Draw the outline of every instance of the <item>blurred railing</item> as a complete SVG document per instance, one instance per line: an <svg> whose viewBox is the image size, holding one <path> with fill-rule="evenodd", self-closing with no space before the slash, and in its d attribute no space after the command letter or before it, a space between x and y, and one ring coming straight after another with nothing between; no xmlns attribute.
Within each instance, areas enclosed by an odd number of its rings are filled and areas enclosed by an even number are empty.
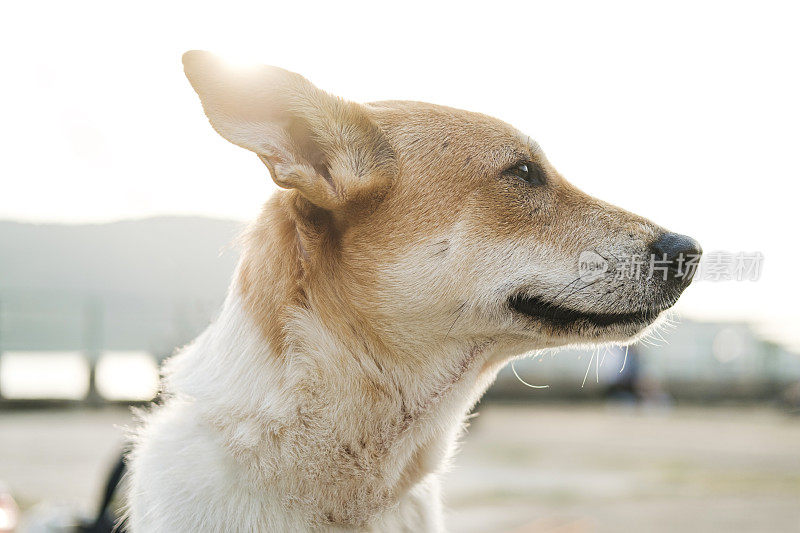
<svg viewBox="0 0 800 533"><path fill-rule="evenodd" d="M219 302L157 297L118 293L88 294L79 292L7 290L0 292L0 401L5 405L68 403L138 402L150 400L158 389L158 363L178 347L190 341L208 324Z"/></svg>

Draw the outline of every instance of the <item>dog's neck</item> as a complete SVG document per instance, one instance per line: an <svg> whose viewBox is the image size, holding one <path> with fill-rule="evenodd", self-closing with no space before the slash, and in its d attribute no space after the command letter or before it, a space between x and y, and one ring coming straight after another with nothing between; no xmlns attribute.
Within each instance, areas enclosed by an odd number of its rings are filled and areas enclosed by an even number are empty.
<svg viewBox="0 0 800 533"><path fill-rule="evenodd" d="M291 280L263 278L282 271L295 260L278 239L283 235L267 232L245 252L219 318L182 355L175 358L168 367L168 387L173 393L190 397L201 419L221 435L226 450L236 459L252 483L281 487L287 502L305 513L309 523L336 523L364 525L399 501L406 492L445 462L463 425L465 415L494 377L498 366L492 339L451 340L430 345L424 353L401 353L359 331L363 325L339 318L333 326L328 314L307 301L300 307L284 292L293 286ZM260 279L268 285L255 286L253 262L259 262ZM259 306L258 298L272 298L262 302L266 309Z"/></svg>

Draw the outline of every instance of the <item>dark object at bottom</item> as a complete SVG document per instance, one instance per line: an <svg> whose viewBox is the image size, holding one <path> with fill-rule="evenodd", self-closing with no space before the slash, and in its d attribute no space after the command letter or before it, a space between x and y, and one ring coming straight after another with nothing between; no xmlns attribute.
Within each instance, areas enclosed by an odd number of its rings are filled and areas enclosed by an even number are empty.
<svg viewBox="0 0 800 533"><path fill-rule="evenodd" d="M125 472L125 456L123 452L114 466L109 476L96 518L93 523L86 523L81 525L76 528L76 533L126 533L125 522L118 522L118 518L110 507L111 503L123 477Z"/></svg>

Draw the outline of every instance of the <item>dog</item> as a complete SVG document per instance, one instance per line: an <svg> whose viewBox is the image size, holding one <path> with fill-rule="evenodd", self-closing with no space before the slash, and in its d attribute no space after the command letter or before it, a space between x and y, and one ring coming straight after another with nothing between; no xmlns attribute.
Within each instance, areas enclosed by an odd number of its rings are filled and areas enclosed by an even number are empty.
<svg viewBox="0 0 800 533"><path fill-rule="evenodd" d="M684 256L701 254L698 242L580 192L559 175L533 140L500 120L476 113L418 102L394 101L359 104L327 94L299 75L275 67L233 68L206 51L188 51L183 58L184 70L213 128L225 139L258 155L279 188L243 237L241 257L220 315L197 339L164 363L164 404L143 415L129 458L129 528L135 533L293 531L443 531L438 475L451 457L468 413L506 362L528 352L567 345L632 342L673 305L692 278L681 270ZM624 257L659 257L665 276L615 276ZM609 263L589 281L582 276L578 258L587 251Z"/></svg>

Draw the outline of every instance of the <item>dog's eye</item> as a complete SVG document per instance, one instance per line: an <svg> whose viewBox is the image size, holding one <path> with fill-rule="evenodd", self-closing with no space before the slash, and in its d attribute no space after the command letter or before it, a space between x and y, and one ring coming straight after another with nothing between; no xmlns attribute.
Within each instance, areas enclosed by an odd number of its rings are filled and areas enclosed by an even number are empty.
<svg viewBox="0 0 800 533"><path fill-rule="evenodd" d="M509 168L503 173L515 176L533 185L540 185L544 183L542 172L539 166L529 162L520 162Z"/></svg>

